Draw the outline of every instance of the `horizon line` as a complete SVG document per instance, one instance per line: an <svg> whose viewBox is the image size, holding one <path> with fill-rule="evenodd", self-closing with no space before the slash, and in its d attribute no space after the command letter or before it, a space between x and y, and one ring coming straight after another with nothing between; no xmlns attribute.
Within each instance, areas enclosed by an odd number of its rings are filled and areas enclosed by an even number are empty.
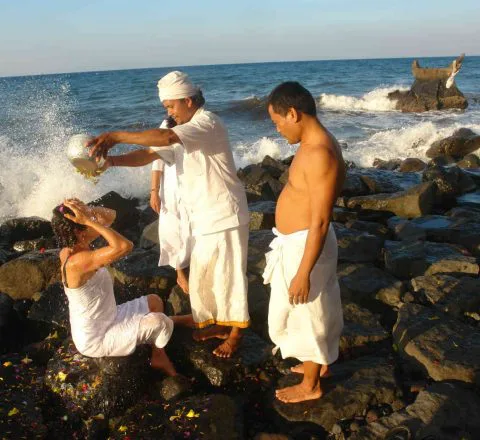
<svg viewBox="0 0 480 440"><path fill-rule="evenodd" d="M134 70L169 69L167 68L175 69L179 68L202 67L217 66L240 65L263 64L290 63L300 63L326 61L357 61L380 60L407 59L446 58L451 57L455 59L458 55L438 55L436 56L409 56L387 57L357 58L335 58L313 59L291 60L261 61L244 62L224 63L214 63L200 64L184 65L140 67L126 68L104 69L96 70L74 71L61 72L41 73L28 74L6 75L0 75L0 79L11 78L34 77L38 76L61 75L74 74L93 73L116 72ZM480 54L472 54L464 57L478 57Z"/></svg>

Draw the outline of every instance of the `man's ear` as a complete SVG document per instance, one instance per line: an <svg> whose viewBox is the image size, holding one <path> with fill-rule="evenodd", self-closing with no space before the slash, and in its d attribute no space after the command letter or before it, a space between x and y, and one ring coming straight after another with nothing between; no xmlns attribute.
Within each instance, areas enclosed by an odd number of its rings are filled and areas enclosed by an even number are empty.
<svg viewBox="0 0 480 440"><path fill-rule="evenodd" d="M290 122L297 123L301 120L301 113L298 112L295 108L291 107L290 107L287 112L286 119L290 121Z"/></svg>
<svg viewBox="0 0 480 440"><path fill-rule="evenodd" d="M185 103L186 103L188 108L191 109L193 106L193 101L190 97L186 97L188 98L185 98Z"/></svg>

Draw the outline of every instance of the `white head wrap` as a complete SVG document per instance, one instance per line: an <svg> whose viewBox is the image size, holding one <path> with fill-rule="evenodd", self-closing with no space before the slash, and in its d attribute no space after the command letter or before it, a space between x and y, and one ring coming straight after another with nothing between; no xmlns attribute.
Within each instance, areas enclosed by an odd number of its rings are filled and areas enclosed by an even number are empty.
<svg viewBox="0 0 480 440"><path fill-rule="evenodd" d="M159 91L159 97L161 101L168 100L181 99L193 96L201 89L193 85L187 74L179 71L172 71L160 79L157 84Z"/></svg>

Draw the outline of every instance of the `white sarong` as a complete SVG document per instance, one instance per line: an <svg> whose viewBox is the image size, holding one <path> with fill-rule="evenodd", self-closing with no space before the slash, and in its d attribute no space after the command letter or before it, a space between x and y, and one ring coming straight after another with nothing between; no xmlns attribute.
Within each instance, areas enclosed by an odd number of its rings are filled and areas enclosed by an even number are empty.
<svg viewBox="0 0 480 440"><path fill-rule="evenodd" d="M274 228L273 231L276 237L270 245L271 251L266 254L266 267L264 273L264 284L271 283L271 292L268 317L269 335L276 345L274 352L280 349L283 358L294 357L302 362L310 361L323 365L331 364L338 358L340 337L343 327L343 316L339 286L336 272L338 252L337 242L333 226L330 224L323 250L310 275L310 290L307 304L291 305L289 301L289 286L297 271L304 253L308 230L285 235Z"/></svg>
<svg viewBox="0 0 480 440"><path fill-rule="evenodd" d="M150 315L147 297L143 296L117 306L115 301L112 279L106 268L100 268L83 286L76 288L63 287L69 302L69 312L72 338L78 351L86 356L93 357L116 356L125 356L134 352L137 344L149 342L139 337L140 326L144 317ZM173 331L173 321L162 313L155 313L157 320L152 323L153 330L157 331L159 344L166 344L170 338ZM146 333L142 328L142 334Z"/></svg>
<svg viewBox="0 0 480 440"><path fill-rule="evenodd" d="M162 175L159 193L161 203L158 226L160 255L158 266L162 266L169 265L175 269L179 268L181 269L186 268L189 264L192 247L191 230L188 211L187 210L181 192L182 187L181 182L183 175L183 147L179 144L174 144L171 150L166 151L174 153L170 162L164 157L165 151L153 147L162 158L154 162L152 166L152 170L162 171ZM166 128L166 120L161 124L161 128Z"/></svg>
<svg viewBox="0 0 480 440"><path fill-rule="evenodd" d="M246 273L248 246L248 224L210 234L195 236L191 258L189 284L190 297L193 319L199 329L214 324L244 328L249 326L249 318L247 296L248 283Z"/></svg>

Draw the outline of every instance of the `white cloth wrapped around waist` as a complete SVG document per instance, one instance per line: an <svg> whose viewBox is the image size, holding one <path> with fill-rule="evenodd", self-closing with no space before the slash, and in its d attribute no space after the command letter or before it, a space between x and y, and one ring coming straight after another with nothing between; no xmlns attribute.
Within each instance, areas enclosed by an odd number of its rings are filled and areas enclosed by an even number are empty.
<svg viewBox="0 0 480 440"><path fill-rule="evenodd" d="M283 357L294 357L302 361L311 361L320 364L329 364L338 359L339 341L343 325L343 316L338 281L336 273L338 251L335 233L331 224L328 231L323 250L310 274L310 289L307 303L294 305L289 303L289 290L290 284L297 272L304 253L308 230L299 231L288 235L282 234L274 228L275 238L270 245L271 251L266 254L266 265L263 276L265 284L271 283L271 291L268 320L270 337L276 345L275 352L279 347Z"/></svg>

